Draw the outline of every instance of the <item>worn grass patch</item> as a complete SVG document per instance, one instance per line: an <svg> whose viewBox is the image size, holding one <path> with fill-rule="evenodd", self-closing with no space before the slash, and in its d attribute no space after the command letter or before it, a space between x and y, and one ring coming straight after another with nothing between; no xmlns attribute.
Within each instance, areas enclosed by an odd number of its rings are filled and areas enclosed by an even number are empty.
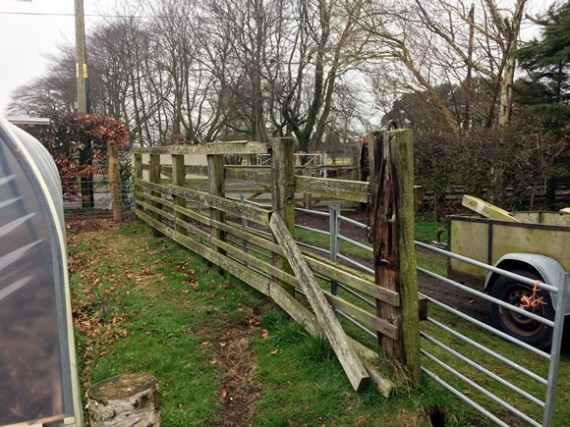
<svg viewBox="0 0 570 427"><path fill-rule="evenodd" d="M73 224L69 231L70 266L74 322L77 334L81 381L84 388L115 375L128 372L147 371L157 378L161 396L161 412L164 426L221 426L244 425L277 426L379 426L430 426L430 413L437 407L447 414L448 425L483 425L477 417L448 394L427 380L414 390L399 386L392 398L386 400L371 386L358 393L354 392L327 342L307 335L302 328L265 298L196 255L165 239L153 237L148 228L136 222L121 227L105 226L77 231Z"/></svg>

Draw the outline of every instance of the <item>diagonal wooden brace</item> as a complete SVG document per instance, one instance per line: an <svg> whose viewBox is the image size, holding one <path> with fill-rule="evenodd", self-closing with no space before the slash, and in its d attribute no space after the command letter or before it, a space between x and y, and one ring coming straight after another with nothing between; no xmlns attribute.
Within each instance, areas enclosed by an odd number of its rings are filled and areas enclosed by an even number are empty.
<svg viewBox="0 0 570 427"><path fill-rule="evenodd" d="M361 360L350 344L339 322L307 263L304 258L293 237L287 228L283 220L277 214L272 213L269 224L271 229L289 262L306 296L325 335L333 349L353 387L357 391L368 381L369 376Z"/></svg>

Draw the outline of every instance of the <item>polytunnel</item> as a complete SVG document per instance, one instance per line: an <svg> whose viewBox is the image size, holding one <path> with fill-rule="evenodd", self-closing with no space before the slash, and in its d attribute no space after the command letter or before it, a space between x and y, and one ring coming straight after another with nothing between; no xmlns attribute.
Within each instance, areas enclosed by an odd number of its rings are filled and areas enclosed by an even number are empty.
<svg viewBox="0 0 570 427"><path fill-rule="evenodd" d="M82 426L82 415L77 374L67 267L66 245L61 186L56 166L48 152L35 138L0 117L0 426Z"/></svg>

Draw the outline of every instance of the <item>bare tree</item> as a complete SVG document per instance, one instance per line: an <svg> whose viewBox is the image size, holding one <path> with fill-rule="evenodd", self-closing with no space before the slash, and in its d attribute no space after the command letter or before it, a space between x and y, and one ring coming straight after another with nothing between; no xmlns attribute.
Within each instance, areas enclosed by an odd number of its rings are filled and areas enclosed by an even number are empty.
<svg viewBox="0 0 570 427"><path fill-rule="evenodd" d="M293 42L295 49L290 51L289 60L286 70L281 110L291 132L295 135L302 150L318 146L324 135L328 118L332 107L337 83L340 78L358 65L363 59L361 54L367 38L357 25L361 10L360 4L351 2L317 0L315 1L298 1L296 10L299 23Z"/></svg>
<svg viewBox="0 0 570 427"><path fill-rule="evenodd" d="M17 88L13 95L14 102L10 103L7 109L8 114L35 117L53 117L58 114L64 112L70 112L74 110L76 103L75 80L74 72L75 68L75 55L74 50L70 47L62 47L59 53L48 57L49 65L45 76L39 78L30 84Z"/></svg>
<svg viewBox="0 0 570 427"><path fill-rule="evenodd" d="M431 102L438 106L446 118L446 129L458 130L465 121L465 108L471 107L470 88L472 76L482 78L492 84L494 96L487 106L487 126L491 126L495 120L497 102L501 101L498 123L502 125L509 122L512 101L511 90L515 66L513 54L519 34L526 0L517 0L512 9L501 9L494 0L480 0L478 4L471 5L461 0L450 2L443 0L428 2L414 0L412 4L408 1L396 2L388 6L379 7L375 2L366 1L367 14L361 25L373 34L379 43L384 61L396 59L405 66L407 72L394 72L400 79L399 83L407 90L425 91ZM467 103L453 105L453 100L441 99L434 87L443 83L463 85Z"/></svg>

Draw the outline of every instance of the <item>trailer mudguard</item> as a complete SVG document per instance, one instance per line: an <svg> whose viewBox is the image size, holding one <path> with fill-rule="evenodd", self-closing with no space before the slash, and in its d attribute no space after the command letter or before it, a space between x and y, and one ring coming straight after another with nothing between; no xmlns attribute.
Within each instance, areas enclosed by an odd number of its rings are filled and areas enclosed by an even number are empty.
<svg viewBox="0 0 570 427"><path fill-rule="evenodd" d="M502 256L494 266L504 270L511 271L515 269L526 269L538 273L545 283L555 287L559 287L561 274L566 273L561 264L553 258L538 254L524 253L513 253ZM493 284L501 275L494 272L489 272L485 280L484 291L489 292ZM551 292L550 294L553 305L556 307L557 295ZM570 297L568 303L566 304L565 313L570 313Z"/></svg>

